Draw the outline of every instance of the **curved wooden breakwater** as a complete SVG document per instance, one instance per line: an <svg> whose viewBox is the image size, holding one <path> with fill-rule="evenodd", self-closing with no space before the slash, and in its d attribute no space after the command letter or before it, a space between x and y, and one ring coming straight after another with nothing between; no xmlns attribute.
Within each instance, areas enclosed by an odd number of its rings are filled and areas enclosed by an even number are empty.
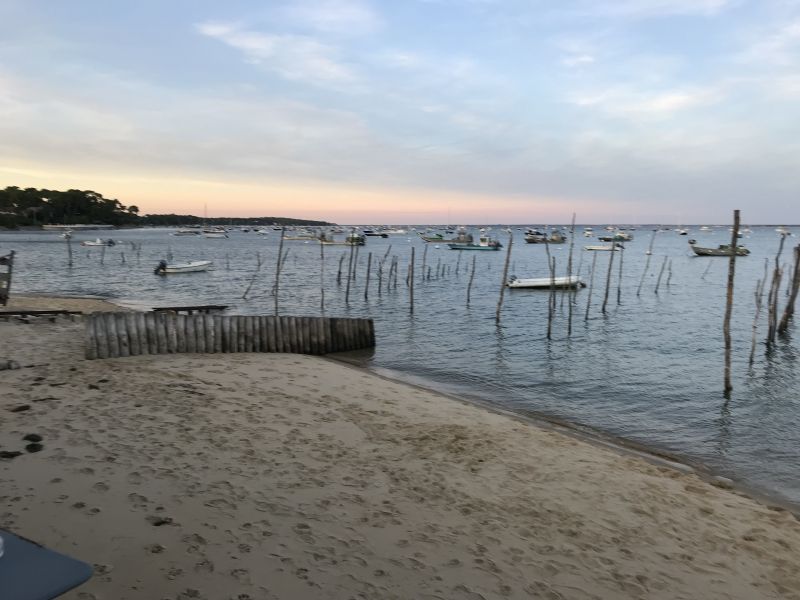
<svg viewBox="0 0 800 600"><path fill-rule="evenodd" d="M207 314L186 315L156 312L98 312L86 316L86 359L112 358L153 354L188 353L277 352L319 355L329 353L369 348L375 346L374 323L372 319L359 319L324 317L262 316L227 316Z"/></svg>

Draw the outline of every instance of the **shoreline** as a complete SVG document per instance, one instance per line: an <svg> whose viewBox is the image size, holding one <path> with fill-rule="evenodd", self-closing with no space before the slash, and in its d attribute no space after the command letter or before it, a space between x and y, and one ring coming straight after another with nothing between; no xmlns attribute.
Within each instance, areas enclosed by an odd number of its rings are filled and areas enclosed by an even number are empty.
<svg viewBox="0 0 800 600"><path fill-rule="evenodd" d="M790 512L800 520L800 502L795 502L777 493L719 473L702 461L688 456L675 453L586 425L531 410L523 412L503 407L478 396L466 394L461 395L437 387L434 382L409 374L381 367L371 368L366 360L356 352L329 355L322 357L358 369L362 369L387 381L396 382L443 396L455 401L474 406L527 423L548 431L554 431L598 446L612 449L622 454L639 457L653 464L667 467L686 474L694 474L712 485L733 491L760 503L766 507L775 507Z"/></svg>
<svg viewBox="0 0 800 600"><path fill-rule="evenodd" d="M376 376L387 381L404 384L426 392L434 393L465 404L479 407L499 415L504 415L541 428L554 431L593 444L612 449L627 455L636 456L654 464L664 466L686 474L691 473L720 488L731 490L754 500L767 507L776 507L789 512L800 520L800 503L784 497L778 493L716 472L701 460L669 451L586 425L535 411L516 411L499 405L476 395L454 393L437 387L435 381L425 380L415 375L381 367L373 368L362 351L331 354L321 357ZM27 308L50 305L55 299L60 307L69 306L73 308L82 305L91 309L84 312L101 311L143 311L146 303L105 297L84 295L79 296L42 293L27 293L20 295L12 295L11 300Z"/></svg>
<svg viewBox="0 0 800 600"><path fill-rule="evenodd" d="M30 323L0 322L0 356L17 360L22 368L0 372L0 443L5 451L18 447L24 434L42 434L44 449L0 462L6 484L0 495L7 508L1 524L43 544L96 565L94 577L64 600L109 597L132 600L245 598L454 598L668 599L695 597L715 599L800 598L800 523L793 514L704 481L695 473L687 473L510 413L393 379L334 359L290 354L229 354L144 356L90 361L83 359L80 321L31 319Z"/></svg>

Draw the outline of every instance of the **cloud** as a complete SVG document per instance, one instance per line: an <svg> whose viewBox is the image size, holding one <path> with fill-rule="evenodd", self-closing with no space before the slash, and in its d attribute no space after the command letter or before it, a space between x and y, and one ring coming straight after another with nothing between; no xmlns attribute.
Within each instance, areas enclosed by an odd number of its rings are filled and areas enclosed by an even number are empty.
<svg viewBox="0 0 800 600"><path fill-rule="evenodd" d="M773 29L771 32L762 35L746 49L740 57L742 61L761 67L791 67L797 65L800 61L800 19Z"/></svg>
<svg viewBox="0 0 800 600"><path fill-rule="evenodd" d="M352 82L356 80L355 74L340 59L338 49L311 37L288 34L268 34L245 29L235 24L207 22L195 25L196 30L201 34L220 41L242 52L247 62L259 65L289 80L302 81L319 85Z"/></svg>
<svg viewBox="0 0 800 600"><path fill-rule="evenodd" d="M598 92L573 95L569 100L574 105L586 108L595 108L613 116L662 118L669 117L676 113L714 104L721 101L725 95L720 87L692 88L675 89L655 92L645 92L622 87L618 87Z"/></svg>
<svg viewBox="0 0 800 600"><path fill-rule="evenodd" d="M587 54L576 55L568 56L562 59L562 64L569 67L578 67L591 64L595 62L595 57Z"/></svg>
<svg viewBox="0 0 800 600"><path fill-rule="evenodd" d="M281 11L283 15L289 22L299 26L313 29L319 32L352 35L357 35L373 33L381 28L383 23L379 15L366 3L359 0L295 0Z"/></svg>
<svg viewBox="0 0 800 600"><path fill-rule="evenodd" d="M635 18L640 19L682 15L715 16L733 4L733 0L607 0L600 2L593 0L585 0L578 3L578 13L589 16L614 18L615 17Z"/></svg>

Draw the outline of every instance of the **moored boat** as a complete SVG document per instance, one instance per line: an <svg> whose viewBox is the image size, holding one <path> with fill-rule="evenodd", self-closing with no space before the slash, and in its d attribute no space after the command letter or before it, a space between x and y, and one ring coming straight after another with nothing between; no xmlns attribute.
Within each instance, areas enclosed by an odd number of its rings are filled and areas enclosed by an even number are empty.
<svg viewBox="0 0 800 600"><path fill-rule="evenodd" d="M615 244L603 245L593 245L585 246L583 250L590 251L612 251L616 246L616 249L625 250L624 246L618 242L613 243Z"/></svg>
<svg viewBox="0 0 800 600"><path fill-rule="evenodd" d="M577 276L567 276L536 278L518 278L512 275L506 285L510 288L525 289L579 289L587 285Z"/></svg>
<svg viewBox="0 0 800 600"><path fill-rule="evenodd" d="M98 238L93 241L89 240L81 242L81 246L105 246L110 247L116 245L116 242L112 239L102 240Z"/></svg>
<svg viewBox="0 0 800 600"><path fill-rule="evenodd" d="M198 272L207 271L213 265L213 261L194 261L183 263L174 263L170 264L166 261L162 259L154 271L154 274L161 275L183 273Z"/></svg>
<svg viewBox="0 0 800 600"><path fill-rule="evenodd" d="M696 255L701 256L733 256L733 251L730 245L726 244L720 245L716 248L709 248L696 246L695 240L689 240L689 244ZM750 250L742 246L736 245L736 256L746 256L750 254Z"/></svg>
<svg viewBox="0 0 800 600"><path fill-rule="evenodd" d="M493 240L489 235L481 235L478 244L470 243L448 243L448 248L456 250L490 250L494 251L498 250L502 247L502 243L496 240Z"/></svg>

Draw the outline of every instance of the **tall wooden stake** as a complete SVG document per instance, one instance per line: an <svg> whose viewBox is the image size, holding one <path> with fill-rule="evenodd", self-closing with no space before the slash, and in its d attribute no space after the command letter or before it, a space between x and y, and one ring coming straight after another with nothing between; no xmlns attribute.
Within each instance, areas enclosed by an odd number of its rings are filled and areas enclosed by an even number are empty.
<svg viewBox="0 0 800 600"><path fill-rule="evenodd" d="M345 299L345 303L348 304L349 302L349 295L351 286L353 266L354 246L351 244L349 248L348 268L347 273L347 278Z"/></svg>
<svg viewBox="0 0 800 600"><path fill-rule="evenodd" d="M320 240L320 289L321 293L320 308L321 314L324 314L325 310L325 285L324 281L325 277L325 266L324 245Z"/></svg>
<svg viewBox="0 0 800 600"><path fill-rule="evenodd" d="M593 256L590 277L589 287L587 295L587 302L584 321L588 321L592 295L594 278L595 274L597 258L597 254L596 250L593 254Z"/></svg>
<svg viewBox="0 0 800 600"><path fill-rule="evenodd" d="M619 263L618 279L617 294L617 305L621 305L621 290L623 270L624 250L622 249L620 250Z"/></svg>
<svg viewBox="0 0 800 600"><path fill-rule="evenodd" d="M338 265L337 280L337 284L340 285L341 283L342 267L345 256L343 253L340 257Z"/></svg>
<svg viewBox="0 0 800 600"><path fill-rule="evenodd" d="M367 266L365 283L364 298L366 301L368 298L369 289L372 255L369 251L368 258L368 262Z"/></svg>
<svg viewBox="0 0 800 600"><path fill-rule="evenodd" d="M656 285L654 291L654 292L657 296L659 290L662 277L668 260L668 256L665 256L658 276Z"/></svg>
<svg viewBox="0 0 800 600"><path fill-rule="evenodd" d="M749 363L752 367L754 360L756 347L757 329L759 319L763 303L763 294L766 282L768 270L768 259L765 259L764 272L764 278L757 280L756 289L754 295L756 308L752 326L752 330L751 349L749 359Z"/></svg>
<svg viewBox="0 0 800 600"><path fill-rule="evenodd" d="M646 275L648 271L652 255L652 251L657 231L658 230L654 230L652 235L648 249L645 267L642 274L636 294L638 298L639 297Z"/></svg>
<svg viewBox="0 0 800 600"><path fill-rule="evenodd" d="M778 302L779 292L782 276L782 271L780 267L780 258L784 246L786 235L782 234L777 254L775 258L775 265L770 290L768 296L768 333L766 342L768 347L776 341Z"/></svg>
<svg viewBox="0 0 800 600"><path fill-rule="evenodd" d="M608 300L611 282L612 275L612 271L614 259L614 255L616 252L616 242L612 241L612 248L610 252L609 264L608 267L605 291L604 295L604 299L601 310L602 313L605 314Z"/></svg>
<svg viewBox="0 0 800 600"><path fill-rule="evenodd" d="M731 252L729 263L726 302L726 307L723 325L725 348L724 392L726 398L729 397L733 388L731 382L731 356L732 346L730 330L730 321L733 307L734 289L735 265L737 250L737 245L740 222L740 212L737 208L734 212L734 220L731 245L730 243Z"/></svg>
<svg viewBox="0 0 800 600"><path fill-rule="evenodd" d="M279 287L280 275L283 259L283 255L282 257L285 232L285 227L281 227L281 234L279 244L275 277L274 294L275 301L274 302L274 312L275 316L279 316Z"/></svg>
<svg viewBox="0 0 800 600"><path fill-rule="evenodd" d="M471 290L475 274L476 266L476 257L473 253L472 267L470 277L468 282L466 303L467 307L469 307L471 296Z"/></svg>
<svg viewBox="0 0 800 600"><path fill-rule="evenodd" d="M415 249L412 245L411 252L409 268L409 293L410 311L413 315L414 309L414 275L415 253Z"/></svg>
<svg viewBox="0 0 800 600"><path fill-rule="evenodd" d="M574 235L576 214L573 213L571 222L570 235L570 246L568 258L567 272L569 285L567 292L568 296L568 315L567 334L570 338L572 329L573 307L575 294L578 286L573 286L571 280L572 274L574 243Z"/></svg>
<svg viewBox="0 0 800 600"><path fill-rule="evenodd" d="M500 292L496 312L496 324L500 324L500 317L506 286L508 273L513 242L513 234L509 234L508 246L501 282Z"/></svg>
<svg viewBox="0 0 800 600"><path fill-rule="evenodd" d="M550 262L550 289L548 309L547 339L550 340L552 335L552 324L555 312L556 305L555 290L555 283L556 261L555 257L551 257Z"/></svg>
<svg viewBox="0 0 800 600"><path fill-rule="evenodd" d="M778 327L778 333L785 333L788 327L788 324L794 313L795 302L800 291L800 245L794 247L794 264L792 281L790 291L789 300L788 300Z"/></svg>

